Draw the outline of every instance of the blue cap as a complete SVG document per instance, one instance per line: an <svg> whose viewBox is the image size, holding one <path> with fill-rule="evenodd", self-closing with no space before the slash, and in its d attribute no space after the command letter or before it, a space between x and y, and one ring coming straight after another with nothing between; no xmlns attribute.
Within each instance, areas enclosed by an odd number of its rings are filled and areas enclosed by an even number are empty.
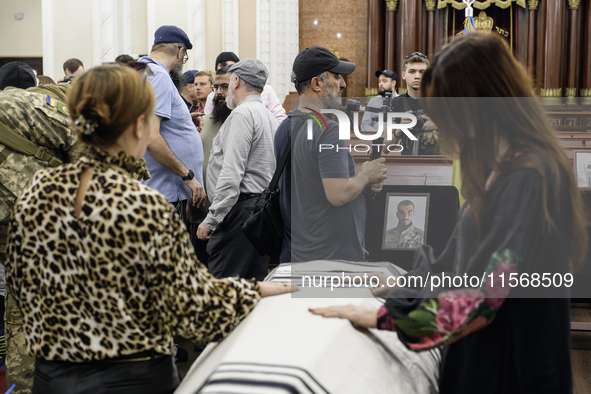
<svg viewBox="0 0 591 394"><path fill-rule="evenodd" d="M187 71L183 74L188 84L190 84L194 83L194 78L197 73L198 73L198 70L191 70Z"/></svg>
<svg viewBox="0 0 591 394"><path fill-rule="evenodd" d="M155 33L154 38L154 44L165 43L180 43L184 44L187 49L192 49L193 46L190 41L186 33L181 29L175 26L171 25L165 25L158 28Z"/></svg>

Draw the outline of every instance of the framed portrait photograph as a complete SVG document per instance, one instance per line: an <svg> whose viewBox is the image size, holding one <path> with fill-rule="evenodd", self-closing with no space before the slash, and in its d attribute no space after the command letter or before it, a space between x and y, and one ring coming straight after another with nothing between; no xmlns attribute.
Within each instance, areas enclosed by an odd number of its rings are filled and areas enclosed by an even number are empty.
<svg viewBox="0 0 591 394"><path fill-rule="evenodd" d="M393 250L416 249L417 247L426 243L428 226L429 207L430 193L387 193L386 198L384 227L383 231L382 246L382 250Z"/></svg>
<svg viewBox="0 0 591 394"><path fill-rule="evenodd" d="M578 186L581 188L591 188L591 151L575 150L573 151L574 163L574 168Z"/></svg>

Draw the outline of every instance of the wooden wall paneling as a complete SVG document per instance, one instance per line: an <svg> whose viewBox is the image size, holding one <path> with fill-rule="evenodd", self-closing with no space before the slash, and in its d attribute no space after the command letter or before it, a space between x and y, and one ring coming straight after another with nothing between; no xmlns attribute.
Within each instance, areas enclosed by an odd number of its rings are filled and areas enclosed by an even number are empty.
<svg viewBox="0 0 591 394"><path fill-rule="evenodd" d="M426 41L425 36L426 28L425 30L426 18L426 13L424 5L423 0L414 0L415 12L417 16L417 23L415 27L416 41L417 50L424 53L426 50Z"/></svg>
<svg viewBox="0 0 591 394"><path fill-rule="evenodd" d="M385 64L384 68L391 70L396 70L395 63L395 54L396 42L395 38L396 32L395 26L396 18L396 11L388 5L386 12L386 18L385 41L385 58L384 62Z"/></svg>
<svg viewBox="0 0 591 394"><path fill-rule="evenodd" d="M578 77L580 54L580 47L579 43L580 31L579 4L569 0L568 21L568 40L567 71L566 94L567 97L573 97L577 96Z"/></svg>
<svg viewBox="0 0 591 394"><path fill-rule="evenodd" d="M435 25L434 49L434 54L438 53L446 42L447 35L446 28L446 22L447 14L449 6L445 8L441 8L436 10L434 14L435 20Z"/></svg>
<svg viewBox="0 0 591 394"><path fill-rule="evenodd" d="M528 27L527 58L527 69L530 76L535 82L536 72L536 56L537 36L536 32L537 22L537 8L533 8L529 7L528 10Z"/></svg>
<svg viewBox="0 0 591 394"><path fill-rule="evenodd" d="M591 0L586 0L584 6L584 24L583 22L584 29L582 43L583 52L582 55L582 73L581 77L582 81L581 87L580 96L585 97L591 97Z"/></svg>
<svg viewBox="0 0 591 394"><path fill-rule="evenodd" d="M515 45L515 53L517 60L521 62L527 70L528 66L528 51L529 29L529 14L528 10L521 7L515 7L515 20L516 25L515 38L516 38ZM530 76L531 79L531 73Z"/></svg>
<svg viewBox="0 0 591 394"><path fill-rule="evenodd" d="M38 73L38 75L43 75L43 57L0 57L0 67L6 64L11 62L18 61L25 63L28 65Z"/></svg>
<svg viewBox="0 0 591 394"><path fill-rule="evenodd" d="M423 0L421 0L420 8L418 12L419 14L421 30L417 32L419 35L419 45L420 51L426 54L427 52L428 39L429 27L427 24L427 14Z"/></svg>
<svg viewBox="0 0 591 394"><path fill-rule="evenodd" d="M384 30L383 14L384 4L385 4L384 0L369 0L368 7L368 36L367 59L367 82L366 86L370 89L377 89L377 80L375 77L375 71L383 68L384 38L383 34ZM375 95L366 89L366 96Z"/></svg>
<svg viewBox="0 0 591 394"><path fill-rule="evenodd" d="M535 25L535 60L535 76L536 74L535 82L536 90L539 94L543 84L543 76L546 65L545 60L545 53L546 51L545 44L546 19L545 15L547 11L547 1L542 1L537 7L536 17L534 17ZM532 15L530 12L530 18Z"/></svg>
<svg viewBox="0 0 591 394"><path fill-rule="evenodd" d="M545 48L543 58L545 65L542 75L541 95L547 97L562 97L562 92L563 70L562 65L566 54L563 48L564 38L564 22L566 6L565 0L554 0L552 1L543 1L542 4L545 4L546 11L542 16L545 20L545 24L543 44Z"/></svg>
<svg viewBox="0 0 591 394"><path fill-rule="evenodd" d="M427 35L426 54L431 60L435 53L435 42L436 38L435 29L435 16L436 2L433 0L425 0L425 6L427 17L426 25L427 29Z"/></svg>

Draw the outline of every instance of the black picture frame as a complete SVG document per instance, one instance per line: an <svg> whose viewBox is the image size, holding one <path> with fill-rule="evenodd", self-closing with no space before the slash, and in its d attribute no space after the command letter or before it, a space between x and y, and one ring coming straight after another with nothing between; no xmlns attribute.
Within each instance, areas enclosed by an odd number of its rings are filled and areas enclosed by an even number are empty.
<svg viewBox="0 0 591 394"><path fill-rule="evenodd" d="M586 189L591 188L591 150L573 150L573 162L575 175L577 182L578 187L581 189Z"/></svg>
<svg viewBox="0 0 591 394"><path fill-rule="evenodd" d="M443 251L452 234L459 216L459 194L457 189L453 186L400 185L385 185L381 192L376 194L372 199L368 199L366 221L365 244L368 255L368 261L382 262L383 261L390 262L406 270L411 269L416 249L384 249L383 244L386 221L386 208L388 194L403 195L418 195L429 194L429 205L426 219L428 226L425 244L431 246L436 257Z"/></svg>
<svg viewBox="0 0 591 394"><path fill-rule="evenodd" d="M384 225L382 239L382 250L400 250L415 249L419 246L425 244L428 231L428 218L430 193L387 193L384 211ZM411 202L413 207L412 225L407 229L401 233L396 230L400 219L396 217L399 203ZM410 230L413 239L404 242L398 236L402 236L409 235Z"/></svg>

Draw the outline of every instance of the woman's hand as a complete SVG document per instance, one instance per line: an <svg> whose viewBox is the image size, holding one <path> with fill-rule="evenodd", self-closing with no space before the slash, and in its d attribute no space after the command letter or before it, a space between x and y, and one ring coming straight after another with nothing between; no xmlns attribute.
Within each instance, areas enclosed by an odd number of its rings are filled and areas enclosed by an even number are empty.
<svg viewBox="0 0 591 394"><path fill-rule="evenodd" d="M392 276L390 277L380 272L372 272L368 274L368 275L377 277L379 281L378 285L371 291L375 297L382 297L388 293L390 289L396 287L396 277Z"/></svg>
<svg viewBox="0 0 591 394"><path fill-rule="evenodd" d="M258 283L260 291L261 297L265 297L278 295L291 292L298 291L298 288L288 283L281 283L260 281Z"/></svg>
<svg viewBox="0 0 591 394"><path fill-rule="evenodd" d="M348 320L356 326L367 328L376 328L377 324L378 308L371 308L348 304L350 305L333 306L317 308L309 308L309 311L313 314L322 316L328 318L343 318Z"/></svg>

